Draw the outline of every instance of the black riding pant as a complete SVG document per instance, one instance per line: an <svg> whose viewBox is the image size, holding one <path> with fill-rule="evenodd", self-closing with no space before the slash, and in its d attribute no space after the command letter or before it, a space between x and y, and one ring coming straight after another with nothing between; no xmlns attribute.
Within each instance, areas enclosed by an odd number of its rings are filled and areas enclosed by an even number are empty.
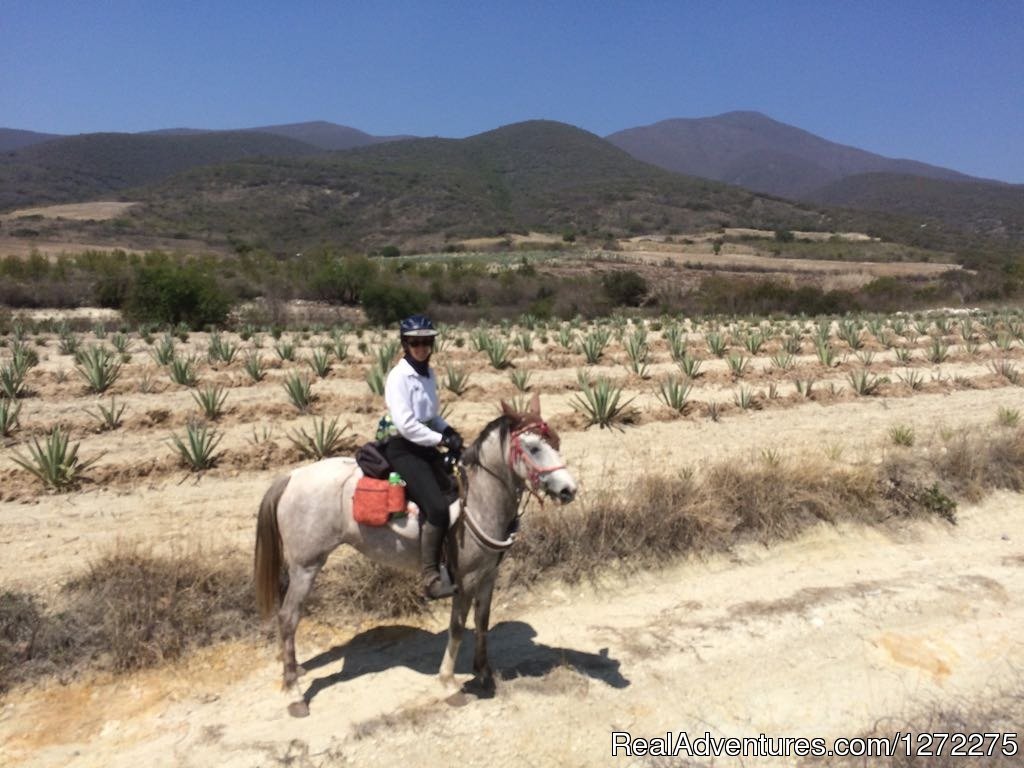
<svg viewBox="0 0 1024 768"><path fill-rule="evenodd" d="M418 505L429 523L446 529L449 519L447 498L444 490L450 486L449 477L444 469L442 454L434 448L422 446L411 442L400 436L394 436L385 443L385 454L394 471L398 472L407 485L407 496Z"/></svg>

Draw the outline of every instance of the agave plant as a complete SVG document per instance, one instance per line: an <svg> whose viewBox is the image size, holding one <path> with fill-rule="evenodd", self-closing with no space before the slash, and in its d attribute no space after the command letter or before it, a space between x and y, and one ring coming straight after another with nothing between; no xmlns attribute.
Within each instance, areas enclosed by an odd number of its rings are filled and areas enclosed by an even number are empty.
<svg viewBox="0 0 1024 768"><path fill-rule="evenodd" d="M590 332L577 343L577 350L583 354L588 365L595 365L600 359L608 342L609 338L607 332L600 330L596 330Z"/></svg>
<svg viewBox="0 0 1024 768"><path fill-rule="evenodd" d="M576 338L575 330L569 325L563 324L559 328L557 337L562 348L567 351L572 349L575 344Z"/></svg>
<svg viewBox="0 0 1024 768"><path fill-rule="evenodd" d="M944 343L940 337L933 337L929 346L927 356L929 361L936 364L940 364L946 361L949 356L949 349L948 345Z"/></svg>
<svg viewBox="0 0 1024 768"><path fill-rule="evenodd" d="M315 374L320 378L325 378L329 375L331 368L330 352L322 348L316 348L313 352L308 362Z"/></svg>
<svg viewBox="0 0 1024 768"><path fill-rule="evenodd" d="M743 410L749 410L755 406L755 398L754 393L749 387L741 387L734 395L734 402Z"/></svg>
<svg viewBox="0 0 1024 768"><path fill-rule="evenodd" d="M997 416L996 420L998 425L1012 428L1017 427L1020 423L1021 415L1019 409L1011 408L1004 406L1000 406L997 411Z"/></svg>
<svg viewBox="0 0 1024 768"><path fill-rule="evenodd" d="M80 460L78 456L79 442L69 446L69 435L58 426L54 428L42 444L35 437L28 449L30 453L27 457L15 452L11 459L38 478L46 488L59 492L66 491L76 486L82 478L84 472L98 460L100 456L84 461Z"/></svg>
<svg viewBox="0 0 1024 768"><path fill-rule="evenodd" d="M684 412L692 386L690 382L685 380L681 380L674 376L669 375L659 383L659 388L657 395L661 401L672 410L680 413Z"/></svg>
<svg viewBox="0 0 1024 768"><path fill-rule="evenodd" d="M894 445L905 447L913 447L915 440L915 434L913 429L910 425L902 424L895 424L890 427L888 431L890 439Z"/></svg>
<svg viewBox="0 0 1024 768"><path fill-rule="evenodd" d="M823 342L820 339L816 341L815 350L820 363L826 368L830 368L838 364L837 356L835 351L827 341Z"/></svg>
<svg viewBox="0 0 1024 768"><path fill-rule="evenodd" d="M628 367L630 371L639 376L645 378L647 377L649 349L646 339L646 333L637 332L630 336L625 338L624 345L629 361Z"/></svg>
<svg viewBox="0 0 1024 768"><path fill-rule="evenodd" d="M743 341L743 345L751 355L756 355L763 349L765 342L765 337L759 330L744 337Z"/></svg>
<svg viewBox="0 0 1024 768"><path fill-rule="evenodd" d="M746 357L741 354L730 354L726 359L731 375L735 378L741 378L743 374L749 370L750 364L750 358Z"/></svg>
<svg viewBox="0 0 1024 768"><path fill-rule="evenodd" d="M78 352L76 370L86 381L87 387L91 393L100 394L104 392L115 383L120 374L121 362L103 346L92 346Z"/></svg>
<svg viewBox="0 0 1024 768"><path fill-rule="evenodd" d="M243 363L244 369L253 382L259 382L265 377L266 369L260 354L256 352L249 352L246 356Z"/></svg>
<svg viewBox="0 0 1024 768"><path fill-rule="evenodd" d="M510 371L510 379L518 391L523 392L527 392L531 385L532 372L528 369L522 368L517 368Z"/></svg>
<svg viewBox="0 0 1024 768"><path fill-rule="evenodd" d="M366 375L366 382L372 393L379 396L383 396L384 392L386 376L386 371L378 365L373 365L368 371Z"/></svg>
<svg viewBox="0 0 1024 768"><path fill-rule="evenodd" d="M175 342L174 337L169 334L165 334L160 341L155 344L151 350L151 354L154 360L160 365L165 366L170 364L175 356Z"/></svg>
<svg viewBox="0 0 1024 768"><path fill-rule="evenodd" d="M597 424L601 428L621 428L620 424L628 421L632 414L632 410L627 408L634 398L622 401L623 388L614 384L606 377L600 377L595 381L580 381L582 392L576 394L570 404L588 419L587 427Z"/></svg>
<svg viewBox="0 0 1024 768"><path fill-rule="evenodd" d="M851 371L848 378L855 394L859 396L869 396L875 394L881 385L888 382L888 377L875 376L865 369L857 371Z"/></svg>
<svg viewBox="0 0 1024 768"><path fill-rule="evenodd" d="M0 436L5 437L9 437L19 426L19 414L21 406L16 400L0 397Z"/></svg>
<svg viewBox="0 0 1024 768"><path fill-rule="evenodd" d="M470 374L463 368L447 364L443 383L446 389L447 389L457 396L461 396L468 388L469 384Z"/></svg>
<svg viewBox="0 0 1024 768"><path fill-rule="evenodd" d="M0 396L11 400L15 400L24 396L26 392L24 385L25 374L18 369L14 364L6 364L0 367Z"/></svg>
<svg viewBox="0 0 1024 768"><path fill-rule="evenodd" d="M176 434L171 434L171 443L176 450L183 463L192 471L200 471L211 468L220 456L214 452L222 437L216 430L204 424L188 423L186 427L186 433L184 439Z"/></svg>
<svg viewBox="0 0 1024 768"><path fill-rule="evenodd" d="M205 418L209 420L217 420L223 413L223 409L224 403L227 397L227 393L221 386L208 386L192 392L192 397L199 407L200 411Z"/></svg>
<svg viewBox="0 0 1024 768"><path fill-rule="evenodd" d="M218 333L212 333L208 343L207 355L208 359L211 363L222 362L229 365L234 359L237 354L239 349L237 345L225 340Z"/></svg>
<svg viewBox="0 0 1024 768"><path fill-rule="evenodd" d="M74 356L80 347L80 342L78 338L69 332L60 334L58 346L59 354L67 356Z"/></svg>
<svg viewBox="0 0 1024 768"><path fill-rule="evenodd" d="M797 393L802 397L806 399L812 398L814 388L815 380L811 379L796 379L794 382Z"/></svg>
<svg viewBox="0 0 1024 768"><path fill-rule="evenodd" d="M37 352L25 343L21 341L16 341L11 348L12 354L11 367L23 377L27 374L29 370L39 364L39 356Z"/></svg>
<svg viewBox="0 0 1024 768"><path fill-rule="evenodd" d="M168 374L172 381L177 384L188 387L194 387L198 381L198 376L196 370L196 360L194 356L184 357L179 357L174 355L170 361L168 367Z"/></svg>
<svg viewBox="0 0 1024 768"><path fill-rule="evenodd" d="M924 385L924 377L920 372L912 369L907 369L905 374L897 374L898 379L912 390L920 390Z"/></svg>
<svg viewBox="0 0 1024 768"><path fill-rule="evenodd" d="M280 360L285 361L294 361L296 348L295 344L292 341L283 339L274 344L274 349Z"/></svg>
<svg viewBox="0 0 1024 768"><path fill-rule="evenodd" d="M1006 359L1001 359L990 364L992 369L995 374L1004 378L1011 383L1015 385L1019 384L1021 379L1020 372L1012 362Z"/></svg>
<svg viewBox="0 0 1024 768"><path fill-rule="evenodd" d="M491 338L485 349L487 356L492 367L498 370L503 370L511 365L511 358L509 344L505 340L498 338Z"/></svg>
<svg viewBox="0 0 1024 768"><path fill-rule="evenodd" d="M709 352L715 356L720 358L724 356L728 347L725 337L721 333L715 332L711 332L706 335L705 339Z"/></svg>
<svg viewBox="0 0 1024 768"><path fill-rule="evenodd" d="M771 356L770 360L771 366L781 371L789 371L795 366L795 358L793 354L784 350L783 350Z"/></svg>
<svg viewBox="0 0 1024 768"><path fill-rule="evenodd" d="M98 412L95 413L88 409L84 409L86 413L96 419L98 423L100 431L109 431L117 429L121 425L123 413L126 407L123 403L119 407L116 403L116 398L112 396L110 402L109 408L100 403L97 404Z"/></svg>
<svg viewBox="0 0 1024 768"><path fill-rule="evenodd" d="M311 433L302 428L288 434L288 438L299 451L303 457L318 460L336 455L343 450L343 434L349 426L338 428L337 417L327 423L326 419L313 417Z"/></svg>
<svg viewBox="0 0 1024 768"><path fill-rule="evenodd" d="M695 379L702 375L701 368L703 364L703 360L692 356L685 352L678 362L681 371L690 379Z"/></svg>
<svg viewBox="0 0 1024 768"><path fill-rule="evenodd" d="M348 344L340 334L336 335L332 335L332 339L331 350L339 362L343 362L348 358L349 352Z"/></svg>
<svg viewBox="0 0 1024 768"><path fill-rule="evenodd" d="M392 363L397 355L400 347L400 342L397 340L393 340L382 345L376 349L376 364L381 370L386 372L391 367Z"/></svg>
<svg viewBox="0 0 1024 768"><path fill-rule="evenodd" d="M297 374L293 374L284 381L283 386L290 401L296 409L305 414L310 411L314 397L311 390L311 385L309 379L304 376L300 376Z"/></svg>

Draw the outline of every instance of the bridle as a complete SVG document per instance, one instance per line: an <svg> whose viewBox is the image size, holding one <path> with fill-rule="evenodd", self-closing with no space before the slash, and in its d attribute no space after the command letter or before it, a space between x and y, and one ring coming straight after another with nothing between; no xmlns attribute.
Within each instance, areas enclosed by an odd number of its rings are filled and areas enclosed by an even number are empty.
<svg viewBox="0 0 1024 768"><path fill-rule="evenodd" d="M528 466L529 492L543 506L544 502L542 496L538 492L541 486L543 476L565 468L565 464L545 466L539 465L522 446L522 435L527 434L537 434L557 451L559 447L559 439L545 421L538 419L529 422L511 432L508 461L510 470L514 473L517 461L522 461Z"/></svg>
<svg viewBox="0 0 1024 768"><path fill-rule="evenodd" d="M528 468L529 492L543 506L543 498L538 491L545 475L565 468L565 464L545 466L538 464L522 446L522 436L526 434L537 434L557 451L560 441L556 433L542 419L529 419L510 432L508 457L507 462L510 472L514 477L518 474L515 469L516 463L521 460ZM486 466L479 463L478 467L492 476L503 484L517 507L517 512L510 525L509 530L504 540L495 539L482 530L472 514L467 504L468 488L460 488L462 507L461 519L480 544L493 551L504 552L515 543L520 521L525 509L520 503L522 491L509 486L508 482Z"/></svg>

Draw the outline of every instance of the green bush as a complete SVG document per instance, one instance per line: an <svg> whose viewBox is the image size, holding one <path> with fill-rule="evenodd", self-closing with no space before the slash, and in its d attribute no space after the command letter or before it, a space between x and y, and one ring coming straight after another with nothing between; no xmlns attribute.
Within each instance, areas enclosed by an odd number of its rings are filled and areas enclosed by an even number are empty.
<svg viewBox="0 0 1024 768"><path fill-rule="evenodd" d="M226 292L219 285L212 269L208 269L195 262L176 263L168 259L154 259L137 266L125 301L124 312L129 321L172 324L185 323L194 328L223 323L232 303Z"/></svg>
<svg viewBox="0 0 1024 768"><path fill-rule="evenodd" d="M360 256L339 257L329 252L309 256L304 268L309 276L309 289L314 296L326 301L344 304L356 304L360 299L363 289L373 281L376 268L367 258Z"/></svg>
<svg viewBox="0 0 1024 768"><path fill-rule="evenodd" d="M606 295L615 305L624 306L641 306L648 293L648 285L646 279L637 272L631 270L608 272L602 279L602 286Z"/></svg>
<svg viewBox="0 0 1024 768"><path fill-rule="evenodd" d="M363 307L369 320L377 325L390 325L409 315L422 311L429 299L424 292L405 286L379 282L369 284L364 288L362 296Z"/></svg>

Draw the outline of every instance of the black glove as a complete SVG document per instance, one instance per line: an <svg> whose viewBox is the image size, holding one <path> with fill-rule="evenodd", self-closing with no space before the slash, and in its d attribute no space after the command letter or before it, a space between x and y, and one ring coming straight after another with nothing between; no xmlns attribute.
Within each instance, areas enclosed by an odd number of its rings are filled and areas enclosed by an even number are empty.
<svg viewBox="0 0 1024 768"><path fill-rule="evenodd" d="M463 440L460 434L449 426L444 429L442 436L441 445L448 449L449 452L457 454L461 453L463 446Z"/></svg>

